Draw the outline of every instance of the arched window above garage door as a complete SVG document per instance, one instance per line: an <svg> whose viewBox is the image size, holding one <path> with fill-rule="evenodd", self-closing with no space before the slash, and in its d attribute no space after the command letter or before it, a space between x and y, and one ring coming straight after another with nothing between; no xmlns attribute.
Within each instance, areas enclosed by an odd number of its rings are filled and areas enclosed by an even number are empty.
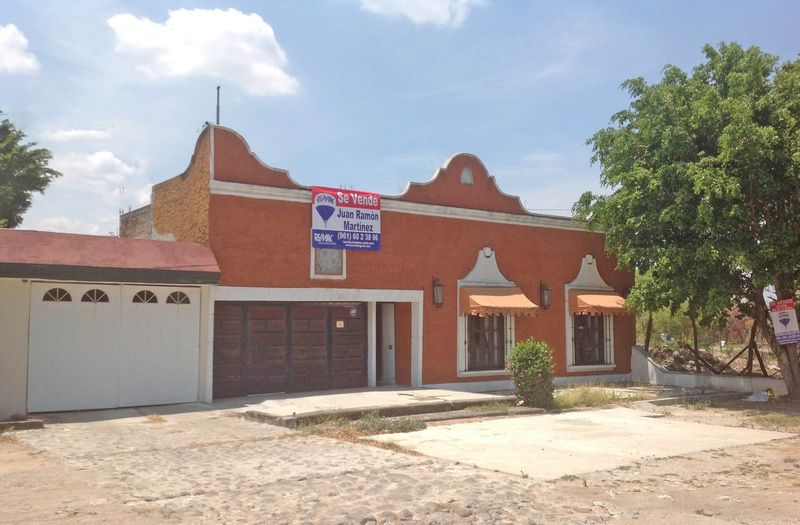
<svg viewBox="0 0 800 525"><path fill-rule="evenodd" d="M190 301L187 295L183 292L179 291L175 291L169 295L166 301L167 304L190 304Z"/></svg>
<svg viewBox="0 0 800 525"><path fill-rule="evenodd" d="M109 301L108 295L102 290L98 289L91 289L85 293L82 297L81 302L104 303L108 303Z"/></svg>
<svg viewBox="0 0 800 525"><path fill-rule="evenodd" d="M149 303L153 304L158 302L156 295L152 291L146 290L142 290L135 294L132 301L134 303Z"/></svg>
<svg viewBox="0 0 800 525"><path fill-rule="evenodd" d="M54 288L47 291L43 297L43 301L56 302L71 302L72 300L71 295L65 290L61 288Z"/></svg>

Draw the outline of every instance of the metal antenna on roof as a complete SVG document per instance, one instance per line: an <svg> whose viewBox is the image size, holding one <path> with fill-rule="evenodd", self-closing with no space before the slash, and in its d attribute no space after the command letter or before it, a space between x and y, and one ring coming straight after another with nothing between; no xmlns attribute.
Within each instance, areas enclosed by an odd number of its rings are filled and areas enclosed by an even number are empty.
<svg viewBox="0 0 800 525"><path fill-rule="evenodd" d="M220 125L220 86L217 86L217 95L216 116L216 125Z"/></svg>

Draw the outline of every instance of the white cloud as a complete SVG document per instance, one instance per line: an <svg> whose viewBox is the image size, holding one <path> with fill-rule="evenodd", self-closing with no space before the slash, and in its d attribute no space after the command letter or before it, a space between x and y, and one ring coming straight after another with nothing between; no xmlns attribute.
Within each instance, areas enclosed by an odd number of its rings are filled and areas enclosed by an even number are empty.
<svg viewBox="0 0 800 525"><path fill-rule="evenodd" d="M272 27L256 14L247 15L234 9L226 10L181 9L169 12L169 18L162 24L128 14L115 15L107 21L117 35L116 51L131 57L137 64L137 69L150 79L193 75L204 75L236 83L249 94L261 96L291 94L298 90L299 82L283 70L289 64L286 54L277 41Z"/></svg>
<svg viewBox="0 0 800 525"><path fill-rule="evenodd" d="M5 26L0 26L0 73L30 73L39 70L39 63L34 54L28 51L28 41L20 30L14 24L9 24Z"/></svg>
<svg viewBox="0 0 800 525"><path fill-rule="evenodd" d="M142 186L138 188L135 188L129 193L133 196L131 201L134 207L138 208L145 205L149 204L151 199L153 183L147 183Z"/></svg>
<svg viewBox="0 0 800 525"><path fill-rule="evenodd" d="M149 202L152 185L146 180L147 162L142 161L134 165L124 162L108 151L100 151L92 154L76 153L56 154L49 166L61 172L63 176L55 180L43 195L36 194L31 208L26 215L23 225L25 229L104 235L116 232L118 227L118 214L131 208L137 208Z"/></svg>
<svg viewBox="0 0 800 525"><path fill-rule="evenodd" d="M76 129L71 129L67 130L61 130L47 131L42 133L42 137L45 139L57 142L65 142L73 140L99 139L109 137L112 133L108 130Z"/></svg>
<svg viewBox="0 0 800 525"><path fill-rule="evenodd" d="M103 235L113 231L109 229L103 230L103 226L92 222L88 222L80 219L60 216L55 217L47 217L30 221L25 221L24 225L25 229L54 232L73 233L95 235Z"/></svg>
<svg viewBox="0 0 800 525"><path fill-rule="evenodd" d="M431 24L441 27L447 27L456 28L461 26L468 16L473 6L480 6L484 4L484 0L361 0L361 6L363 10L388 17L406 17L416 25Z"/></svg>
<svg viewBox="0 0 800 525"><path fill-rule="evenodd" d="M90 192L96 195L107 196L115 192L119 193L119 188L123 187L126 180L140 172L141 168L127 164L108 151L101 151L92 154L70 153L55 155L51 164L52 168L62 173L63 176L55 180L54 186Z"/></svg>

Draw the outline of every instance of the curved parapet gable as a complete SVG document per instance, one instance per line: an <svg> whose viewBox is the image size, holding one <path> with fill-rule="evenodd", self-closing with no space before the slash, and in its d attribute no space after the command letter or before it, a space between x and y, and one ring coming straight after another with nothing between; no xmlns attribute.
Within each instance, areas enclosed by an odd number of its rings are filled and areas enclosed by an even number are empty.
<svg viewBox="0 0 800 525"><path fill-rule="evenodd" d="M531 215L523 206L519 198L503 193L498 187L493 176L489 175L484 165L476 156L465 153L459 153L450 158L443 167L438 169L430 180L424 183L408 182L402 194L396 197L385 197L385 199L393 199L402 201L481 210L524 215Z"/></svg>
<svg viewBox="0 0 800 525"><path fill-rule="evenodd" d="M209 125L212 129L213 154L212 167L212 179L221 181L289 189L309 189L309 187L299 184L291 178L288 171L273 168L262 162L249 146L243 137L231 129L214 125Z"/></svg>

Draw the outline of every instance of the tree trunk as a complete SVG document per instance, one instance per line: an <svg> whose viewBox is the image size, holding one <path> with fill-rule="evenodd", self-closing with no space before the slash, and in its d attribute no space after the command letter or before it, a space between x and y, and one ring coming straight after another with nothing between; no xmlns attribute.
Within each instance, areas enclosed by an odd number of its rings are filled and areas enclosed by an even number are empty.
<svg viewBox="0 0 800 525"><path fill-rule="evenodd" d="M646 329L645 346L645 352L649 352L650 343L651 339L653 323L653 315L652 311L649 315Z"/></svg>
<svg viewBox="0 0 800 525"><path fill-rule="evenodd" d="M756 302L756 307L754 313L755 318L761 330L771 349L777 358L787 389L789 399L793 401L800 402L800 364L798 361L797 344L779 346L775 337L770 317L765 305L761 302Z"/></svg>
<svg viewBox="0 0 800 525"><path fill-rule="evenodd" d="M701 360L699 352L698 343L698 339L696 322L695 318L691 318L693 337L693 348L695 356L696 369L696 373L702 373Z"/></svg>
<svg viewBox="0 0 800 525"><path fill-rule="evenodd" d="M753 325L751 328L749 339L748 346L754 354L758 361L761 370L764 377L768 377L769 375L767 371L759 349L757 344L756 339L758 328L758 324L754 319Z"/></svg>

